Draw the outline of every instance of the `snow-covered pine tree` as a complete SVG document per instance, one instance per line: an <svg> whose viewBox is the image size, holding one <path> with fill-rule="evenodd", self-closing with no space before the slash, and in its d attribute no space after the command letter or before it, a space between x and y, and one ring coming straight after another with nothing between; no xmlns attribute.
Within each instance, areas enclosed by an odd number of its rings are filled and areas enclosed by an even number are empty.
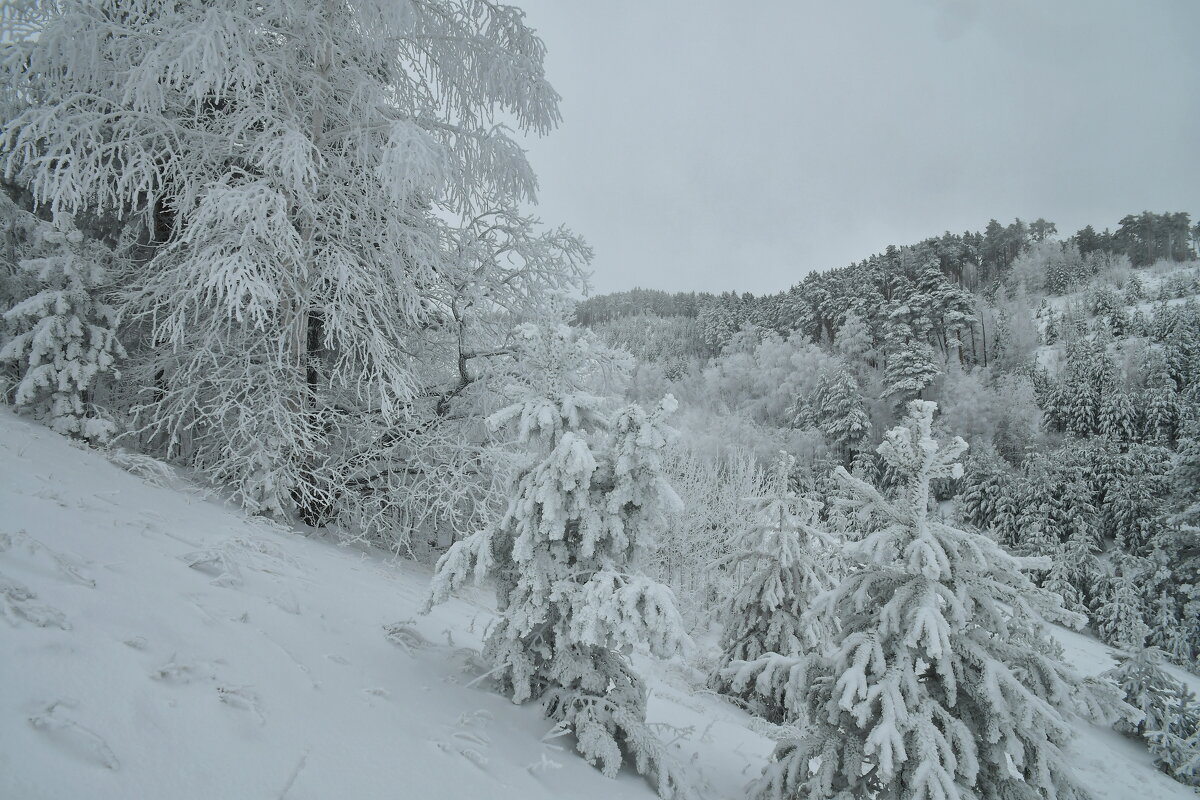
<svg viewBox="0 0 1200 800"><path fill-rule="evenodd" d="M669 394L653 414L631 404L609 417L605 399L589 390L587 378L608 355L589 332L562 326L547 329L525 324L518 330L518 363L523 370L506 390L512 403L488 418L493 428L515 428L518 442L529 448L530 462L515 475L507 510L497 524L455 544L438 562L426 609L443 601L468 578L489 575L495 580L499 617L488 633L484 650L505 693L516 703L541 699L548 716L576 735L579 753L610 777L627 761L652 779L664 798L688 793L688 783L645 724L646 691L623 651L636 647L664 657L677 653L688 641L670 591L636 571L638 562L679 500L663 477L659 454L673 432L664 421L676 404Z"/></svg>
<svg viewBox="0 0 1200 800"><path fill-rule="evenodd" d="M1125 557L1117 564L1115 574L1109 579L1110 593L1096 611L1095 622L1097 635L1108 644L1128 649L1143 648L1150 631L1144 620L1145 614L1142 599L1141 586L1144 570L1139 563L1140 559Z"/></svg>
<svg viewBox="0 0 1200 800"><path fill-rule="evenodd" d="M1139 278L1135 274L1127 280L1123 293L1123 296L1126 303L1132 305L1141 302L1145 297L1145 293L1143 285Z"/></svg>
<svg viewBox="0 0 1200 800"><path fill-rule="evenodd" d="M36 241L40 239L39 231L44 229L45 222L14 203L6 191L0 191L0 308L7 309L35 293L37 289L34 277L20 267L20 262L36 253L32 252ZM11 333L7 325L0 324L0 348L6 343ZM0 381L13 378L12 374L0 373ZM5 389L0 384L0 392Z"/></svg>
<svg viewBox="0 0 1200 800"><path fill-rule="evenodd" d="M991 532L998 541L1009 547L1014 546L1020 537L1020 519L1025 491L1025 481L1022 476L1013 474L1008 466L991 446L967 460L968 466L962 480L961 507L964 521L976 528Z"/></svg>
<svg viewBox="0 0 1200 800"><path fill-rule="evenodd" d="M1152 374L1141 394L1140 403L1144 411L1144 441L1169 445L1175 441L1180 420L1180 399L1173 380L1167 374Z"/></svg>
<svg viewBox="0 0 1200 800"><path fill-rule="evenodd" d="M1171 518L1171 524L1161 529L1156 546L1167 555L1174 578L1174 587L1179 593L1181 624L1167 649L1174 659L1200 673L1200 419L1191 419L1181 427L1179 446L1169 475L1174 491L1175 513ZM1200 414L1200 404L1195 412Z"/></svg>
<svg viewBox="0 0 1200 800"><path fill-rule="evenodd" d="M1070 432L1080 437L1092 436L1099 431L1101 411L1104 398L1114 388L1116 367L1107 350L1107 343L1112 340L1106 335L1100 335L1092 339L1080 338L1067 344L1065 367L1047 401L1046 410L1048 420L1054 428Z"/></svg>
<svg viewBox="0 0 1200 800"><path fill-rule="evenodd" d="M1149 622L1150 632L1149 642L1160 649L1174 662L1194 670L1196 628L1199 623L1186 618L1180 610L1180 606L1186 609L1188 602L1179 603L1176 597L1166 591L1162 591L1156 599Z"/></svg>
<svg viewBox="0 0 1200 800"><path fill-rule="evenodd" d="M83 210L122 218L137 268L120 310L129 327L130 378L147 392L136 410L140 431L167 457L184 459L218 482L230 484L249 508L270 514L296 513L318 526L357 506L361 518L385 495L412 496L417 488L378 479L424 469L423 463L394 446L435 416L443 419L476 360L501 343L474 341L473 318L486 311L526 312L529 304L507 300L552 284L580 284L587 248L564 231L535 235L517 206L533 198L537 179L503 119L522 133L544 134L556 126L558 96L543 76L544 47L517 8L484 0L228 0L170 3L157 0L13 0L1 18L5 97L18 112L4 122L0 153L5 172L53 211ZM394 529L414 524L392 515Z"/></svg>
<svg viewBox="0 0 1200 800"><path fill-rule="evenodd" d="M1117 662L1116 666L1104 673L1104 677L1114 681L1123 693L1126 701L1141 713L1141 719L1119 721L1115 727L1120 731L1142 736L1148 731L1162 729L1170 713L1171 699L1179 682L1162 669L1163 653L1154 646L1137 646L1126 652L1112 653Z"/></svg>
<svg viewBox="0 0 1200 800"><path fill-rule="evenodd" d="M889 347L884 374L884 386L883 397L890 397L901 408L909 401L919 396L941 371L935 362L933 349L926 343L904 335L893 324L889 342Z"/></svg>
<svg viewBox="0 0 1200 800"><path fill-rule="evenodd" d="M1012 557L985 535L953 528L929 515L930 480L962 474L956 459L967 447L960 438L943 447L932 435L933 402L913 401L903 425L889 432L878 452L904 480L892 497L839 469L835 472L848 497L844 502L871 515L874 529L861 541L848 546L848 555L859 567L813 605L816 618L833 632L830 652L794 657L770 656L729 668L735 688L751 685L782 693L800 727L796 736L782 741L756 790L756 797L783 800L865 797L1011 800L1015 798L1083 798L1061 748L1072 735L1071 715L1077 711L1105 721L1130 712L1111 684L1082 680L1060 658L1044 627L1048 618L1079 626L1084 619L1063 609L1057 597L1034 586L1022 571L1046 562Z"/></svg>
<svg viewBox="0 0 1200 800"><path fill-rule="evenodd" d="M1141 444L1131 444L1118 460L1119 475L1105 489L1101 518L1109 534L1124 551L1141 555L1147 553L1159 535L1165 523L1163 512L1169 502L1171 453L1164 448Z"/></svg>
<svg viewBox="0 0 1200 800"><path fill-rule="evenodd" d="M112 421L98 413L91 398L102 375L116 375L115 361L126 354L116 336L117 312L98 297L101 290L107 286L112 254L97 243L87 242L68 213L57 213L53 226L42 222L38 227L42 256L25 259L20 265L43 289L6 310L3 318L17 333L0 351L0 361L15 362L21 375L13 396L14 405L33 414L58 432L94 442L106 442L115 430Z"/></svg>
<svg viewBox="0 0 1200 800"><path fill-rule="evenodd" d="M845 364L840 364L821 372L811 397L798 401L794 409L799 423L819 429L833 448L844 465L848 465L859 450L870 433L871 423L858 382Z"/></svg>
<svg viewBox="0 0 1200 800"><path fill-rule="evenodd" d="M1055 344L1060 339L1060 315L1051 307L1046 309L1044 317L1044 326L1042 331L1044 344L1049 345Z"/></svg>
<svg viewBox="0 0 1200 800"><path fill-rule="evenodd" d="M1195 694L1180 682L1176 682L1166 720L1161 728L1145 732L1151 754L1159 768L1182 783L1200 788L1200 705L1196 704Z"/></svg>
<svg viewBox="0 0 1200 800"><path fill-rule="evenodd" d="M1144 423L1133 403L1125 392L1118 390L1113 390L1106 395L1101 404L1099 421L1101 433L1117 441L1127 442L1136 440Z"/></svg>
<svg viewBox="0 0 1200 800"><path fill-rule="evenodd" d="M733 573L735 583L722 616L721 656L709 683L717 692L739 694L756 714L776 723L782 722L787 710L776 697L760 696L751 691L733 692L725 667L736 661L752 661L770 653L793 655L815 649L823 639L823 633L805 613L816 596L833 586L825 554L834 541L816 525L819 508L815 502L798 496L789 489L788 478L796 459L782 451L774 462L764 496L746 499L747 511L757 523L748 529L732 555L719 562Z"/></svg>
<svg viewBox="0 0 1200 800"><path fill-rule="evenodd" d="M1200 724L1200 706L1196 705L1195 698L1185 685L1166 672L1162 665L1162 652L1154 647L1137 647L1130 653L1116 653L1117 665L1103 676L1114 681L1124 694L1125 700L1142 715L1140 719L1119 722L1117 728L1123 732L1146 739L1156 763L1166 772L1185 784L1200 785L1200 740L1197 735Z"/></svg>
<svg viewBox="0 0 1200 800"><path fill-rule="evenodd" d="M1102 569L1096 555L1100 549L1093 532L1087 526L1075 526L1066 541L1061 543L1051 554L1052 564L1042 585L1044 589L1062 596L1066 609L1085 614L1094 595L1094 588Z"/></svg>

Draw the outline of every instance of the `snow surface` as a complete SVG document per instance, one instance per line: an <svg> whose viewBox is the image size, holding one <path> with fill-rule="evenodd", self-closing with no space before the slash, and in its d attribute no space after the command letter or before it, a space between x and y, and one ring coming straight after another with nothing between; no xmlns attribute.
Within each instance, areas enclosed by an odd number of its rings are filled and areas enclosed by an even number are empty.
<svg viewBox="0 0 1200 800"><path fill-rule="evenodd" d="M485 798L503 800L543 798L652 798L651 787L628 769L611 781L580 761L566 737L544 739L551 727L535 705L517 707L490 691L476 652L491 615L489 593L479 589L416 618L430 575L426 568L382 554L335 546L231 509L165 470L144 480L38 426L0 409L0 609L7 620L0 633L0 798ZM700 794L713 798L745 797L744 787L760 770L772 747L744 713L695 687L700 676L682 664L637 659L652 689L649 713L659 735L695 766ZM1195 793L1154 770L1144 747L1109 730L1086 727L1075 746L1080 772L1098 800L1194 798ZM1084 635L1062 632L1069 658L1090 674L1110 667L1109 649Z"/></svg>

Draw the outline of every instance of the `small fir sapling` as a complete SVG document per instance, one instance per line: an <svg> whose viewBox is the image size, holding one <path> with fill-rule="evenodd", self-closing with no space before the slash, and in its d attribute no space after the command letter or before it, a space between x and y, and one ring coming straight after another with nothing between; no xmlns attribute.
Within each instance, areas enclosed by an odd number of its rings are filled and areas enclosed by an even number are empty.
<svg viewBox="0 0 1200 800"><path fill-rule="evenodd" d="M513 402L488 418L493 429L515 429L518 443L528 448L530 459L513 480L508 508L498 523L453 545L438 563L426 608L443 601L469 577L491 576L495 583L499 617L487 636L484 652L504 693L517 703L541 699L548 716L576 734L578 752L610 778L627 762L652 779L662 797L689 795L689 782L645 724L647 694L626 653L638 648L665 658L678 652L689 643L670 590L637 572L637 565L679 500L662 475L661 451L673 433L664 420L677 405L669 394L652 414L631 404L610 415L605 399L587 389L587 378L605 354L591 334L562 326L548 330L525 324L518 329L518 361L524 368L506 391Z"/></svg>
<svg viewBox="0 0 1200 800"><path fill-rule="evenodd" d="M773 465L765 495L746 500L757 523L745 533L736 552L720 562L735 575L735 587L724 609L720 664L709 683L717 691L741 696L756 714L778 724L786 717L786 708L773 698L751 692L734 692L724 667L735 661L752 661L768 654L794 655L816 648L824 638L822 630L806 613L814 598L832 586L826 554L834 540L815 526L820 505L789 490L788 479L796 458L781 452Z"/></svg>

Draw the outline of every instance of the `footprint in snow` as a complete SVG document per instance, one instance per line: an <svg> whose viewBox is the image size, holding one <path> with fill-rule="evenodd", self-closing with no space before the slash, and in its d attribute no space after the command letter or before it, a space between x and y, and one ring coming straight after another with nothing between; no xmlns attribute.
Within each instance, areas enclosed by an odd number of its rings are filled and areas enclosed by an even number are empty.
<svg viewBox="0 0 1200 800"><path fill-rule="evenodd" d="M15 626L20 626L22 620L43 628L54 627L69 631L71 627L62 612L48 605L36 601L37 595L26 586L0 573L0 611L9 622Z"/></svg>
<svg viewBox="0 0 1200 800"><path fill-rule="evenodd" d="M271 596L268 602L287 613L293 615L301 615L301 609L299 600L294 592L286 588L285 589Z"/></svg>
<svg viewBox="0 0 1200 800"><path fill-rule="evenodd" d="M385 637L389 641L411 654L414 649L426 647L431 643L417 631L414 620L407 619L384 625Z"/></svg>
<svg viewBox="0 0 1200 800"><path fill-rule="evenodd" d="M150 678L164 683L177 685L188 684L198 680L215 680L217 676L215 666L221 662L187 661L181 661L175 653L167 663L153 670L150 674Z"/></svg>
<svg viewBox="0 0 1200 800"><path fill-rule="evenodd" d="M64 753L78 759L98 764L114 771L119 769L120 764L112 750L101 736L70 719L61 709L74 707L74 702L61 700L47 705L43 711L28 718L29 723L36 729L44 733L48 740Z"/></svg>
<svg viewBox="0 0 1200 800"><path fill-rule="evenodd" d="M298 564L283 550L272 542L244 537L231 537L215 544L184 555L182 559L186 565L200 572L213 576L212 584L232 588L242 587L244 581L242 571L243 567L267 574L277 576L302 574Z"/></svg>
<svg viewBox="0 0 1200 800"><path fill-rule="evenodd" d="M216 690L218 697L221 702L232 707L250 712L257 720L260 725L265 725L266 718L262 710L262 703L257 693L249 687L218 686Z"/></svg>
<svg viewBox="0 0 1200 800"><path fill-rule="evenodd" d="M51 501L63 508L69 508L62 495L58 492L52 489L47 488L43 488L31 495L37 499Z"/></svg>
<svg viewBox="0 0 1200 800"><path fill-rule="evenodd" d="M40 561L48 562L53 569L63 578L71 582L91 588L96 586L95 580L88 575L84 566L84 560L73 554L64 553L48 546L22 529L15 534L0 533L0 553L19 550L27 553Z"/></svg>
<svg viewBox="0 0 1200 800"><path fill-rule="evenodd" d="M486 769L489 760L487 754L490 749L491 741L486 729L493 719L491 713L482 709L476 711L463 713L447 736L434 743L440 750L447 753L456 753L481 769Z"/></svg>

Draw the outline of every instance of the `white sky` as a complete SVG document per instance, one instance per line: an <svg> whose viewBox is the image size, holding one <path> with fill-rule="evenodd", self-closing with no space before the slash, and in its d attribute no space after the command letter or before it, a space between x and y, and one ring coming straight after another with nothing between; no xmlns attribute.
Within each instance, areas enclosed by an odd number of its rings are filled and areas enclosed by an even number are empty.
<svg viewBox="0 0 1200 800"><path fill-rule="evenodd" d="M1122 215L1143 210L1200 212L1200 0L608 0L509 0L521 6L548 46L547 75L562 96L563 125L547 138L526 142L542 187L537 213L548 223L567 223L595 246L594 290L602 293L640 286L676 290L776 292L811 271L845 265L887 247L950 231L981 230L989 220L1050 218L1065 236L1086 224L1113 228Z"/></svg>

